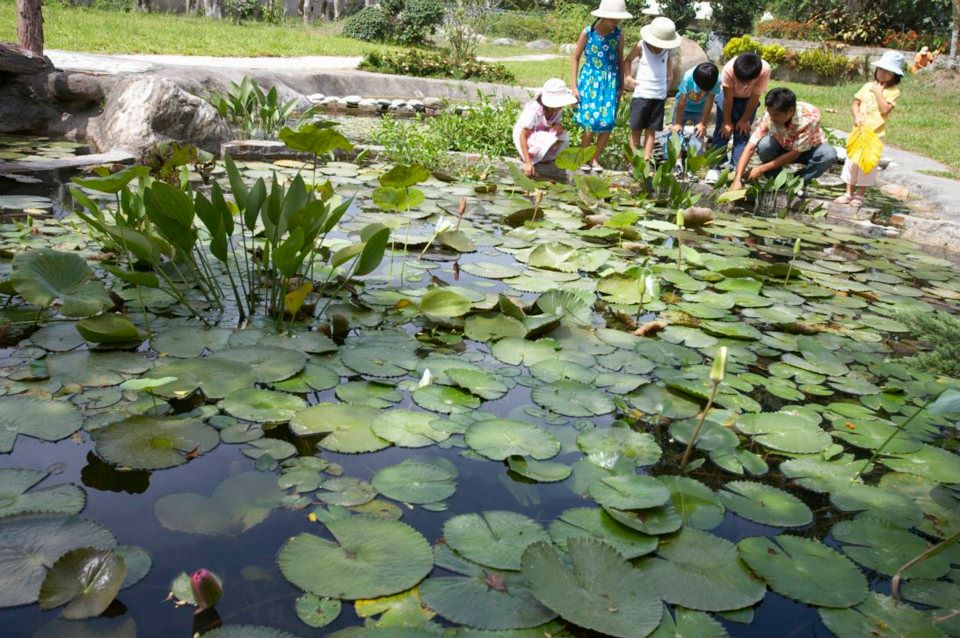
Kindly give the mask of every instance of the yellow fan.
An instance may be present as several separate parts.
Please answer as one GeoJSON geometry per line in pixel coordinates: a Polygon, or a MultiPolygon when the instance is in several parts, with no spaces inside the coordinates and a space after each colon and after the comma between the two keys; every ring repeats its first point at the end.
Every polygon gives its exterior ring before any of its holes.
{"type": "Polygon", "coordinates": [[[863,172],[868,173],[874,169],[880,160],[883,146],[880,137],[873,131],[861,125],[854,128],[847,140],[847,157],[858,166],[863,172]]]}

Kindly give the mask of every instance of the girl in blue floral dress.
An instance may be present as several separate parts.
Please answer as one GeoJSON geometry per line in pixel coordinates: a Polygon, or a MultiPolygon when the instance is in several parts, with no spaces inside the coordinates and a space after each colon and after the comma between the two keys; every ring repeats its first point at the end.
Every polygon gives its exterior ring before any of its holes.
{"type": "Polygon", "coordinates": [[[618,102],[621,90],[621,69],[623,57],[623,37],[618,25],[621,20],[632,18],[631,14],[627,12],[624,0],[602,0],[599,8],[591,13],[598,19],[582,32],[576,46],[572,61],[572,70],[574,93],[579,98],[579,104],[575,117],[576,121],[585,129],[582,139],[582,147],[586,147],[593,143],[593,133],[597,134],[595,154],[590,163],[582,166],[580,170],[601,172],[602,168],[598,161],[607,143],[616,121],[618,102]],[[585,57],[583,68],[579,67],[581,57],[585,57]]]}

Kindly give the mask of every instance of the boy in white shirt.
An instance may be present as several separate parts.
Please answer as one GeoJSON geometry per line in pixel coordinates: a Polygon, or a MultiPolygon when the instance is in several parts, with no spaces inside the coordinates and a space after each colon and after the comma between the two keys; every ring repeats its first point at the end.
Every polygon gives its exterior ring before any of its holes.
{"type": "Polygon", "coordinates": [[[669,59],[669,51],[680,46],[681,41],[674,24],[669,18],[658,17],[641,29],[641,40],[631,51],[627,57],[622,68],[631,69],[632,61],[640,57],[635,78],[624,77],[624,87],[634,91],[630,109],[631,149],[636,153],[642,138],[644,149],[644,157],[648,161],[652,158],[656,134],[663,128],[664,108],[672,66],[669,59]]]}

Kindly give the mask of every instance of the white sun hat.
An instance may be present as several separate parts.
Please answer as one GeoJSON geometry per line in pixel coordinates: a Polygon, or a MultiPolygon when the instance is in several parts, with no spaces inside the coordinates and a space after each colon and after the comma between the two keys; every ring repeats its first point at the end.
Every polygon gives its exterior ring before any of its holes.
{"type": "Polygon", "coordinates": [[[681,38],[676,32],[676,28],[674,22],[668,18],[664,17],[657,17],[649,24],[641,28],[641,38],[648,44],[663,49],[673,49],[681,46],[681,38]]]}
{"type": "Polygon", "coordinates": [[[633,18],[633,15],[626,10],[626,5],[625,0],[601,0],[599,8],[591,12],[591,15],[600,18],[605,18],[619,20],[625,20],[633,18]]]}
{"type": "Polygon", "coordinates": [[[889,50],[884,52],[880,60],[870,65],[876,68],[880,68],[886,70],[899,76],[904,76],[904,71],[905,59],[903,54],[898,51],[889,50]]]}
{"type": "Polygon", "coordinates": [[[572,105],[576,103],[577,99],[562,79],[557,78],[553,78],[546,81],[542,88],[537,91],[536,95],[544,106],[551,108],[560,108],[572,105]]]}

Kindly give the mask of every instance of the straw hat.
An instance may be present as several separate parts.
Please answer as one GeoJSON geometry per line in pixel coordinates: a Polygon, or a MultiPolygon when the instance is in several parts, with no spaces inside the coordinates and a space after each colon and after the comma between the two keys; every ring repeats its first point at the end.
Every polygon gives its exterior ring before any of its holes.
{"type": "Polygon", "coordinates": [[[543,105],[549,108],[560,108],[574,104],[578,101],[570,89],[568,89],[564,81],[558,78],[553,78],[546,81],[542,88],[537,91],[536,95],[540,100],[543,105]]]}
{"type": "Polygon", "coordinates": [[[872,67],[886,70],[899,76],[904,76],[904,71],[905,59],[903,54],[898,51],[888,50],[882,56],[879,61],[872,63],[872,67]]]}
{"type": "Polygon", "coordinates": [[[641,38],[648,44],[663,49],[673,49],[681,46],[681,38],[676,32],[676,28],[674,22],[668,18],[664,17],[657,17],[649,24],[641,28],[641,38]]]}
{"type": "Polygon", "coordinates": [[[626,5],[625,0],[601,0],[599,8],[590,13],[597,18],[605,18],[617,20],[623,20],[630,19],[634,16],[626,10],[626,5]]]}

